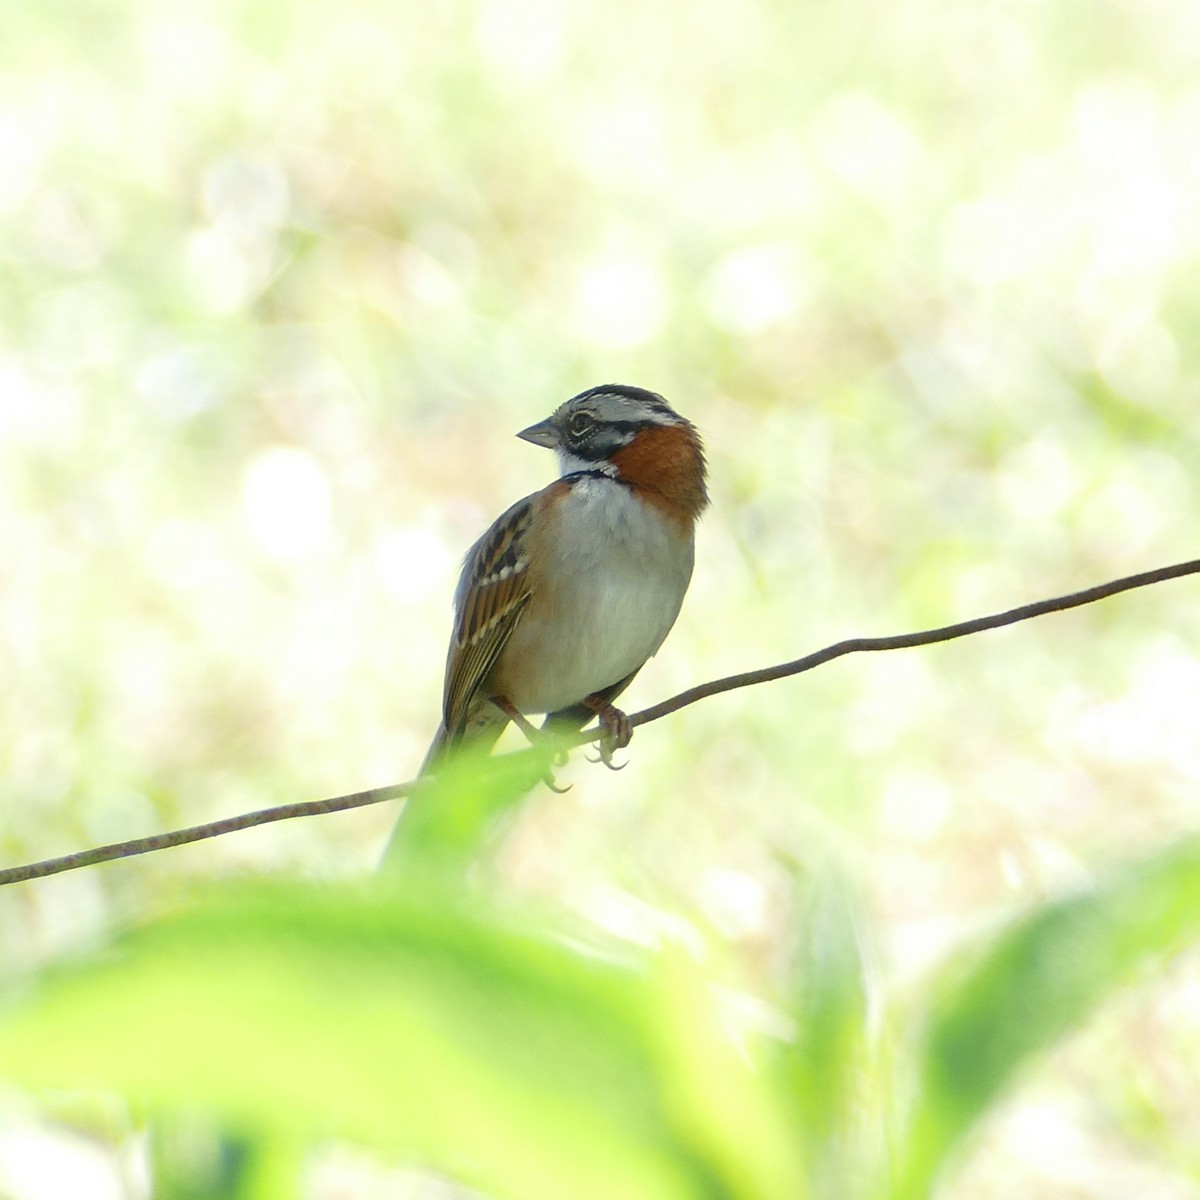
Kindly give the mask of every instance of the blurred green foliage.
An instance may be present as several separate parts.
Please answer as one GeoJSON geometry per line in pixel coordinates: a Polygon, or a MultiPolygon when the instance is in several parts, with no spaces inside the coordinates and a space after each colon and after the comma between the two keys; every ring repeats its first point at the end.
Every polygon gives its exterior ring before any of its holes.
{"type": "MultiPolygon", "coordinates": [[[[790,658],[838,638],[944,623],[1195,554],[1200,327],[1200,17],[1190,0],[747,4],[454,0],[430,5],[85,0],[0,8],[0,773],[5,793],[0,852],[8,863],[411,776],[434,727],[456,559],[494,514],[550,477],[551,462],[509,436],[579,389],[610,378],[658,388],[702,428],[715,501],[701,529],[695,585],[674,634],[628,696],[635,707],[712,676],[790,658]]],[[[880,1012],[954,1013],[936,969],[1006,925],[1192,833],[1200,768],[1200,612],[1187,581],[952,646],[836,664],[806,677],[707,701],[639,733],[620,776],[571,763],[565,797],[538,791],[475,844],[471,832],[504,794],[474,790],[462,824],[414,821],[407,869],[445,852],[480,893],[481,938],[511,905],[534,942],[565,925],[626,961],[638,1005],[664,983],[656,945],[683,941],[706,984],[680,983],[703,1013],[709,984],[766,1007],[780,1083],[763,1089],[813,1137],[798,1159],[815,1188],[835,1191],[856,1151],[898,1127],[889,1070],[905,1063],[939,1130],[931,1163],[995,1096],[969,1071],[957,1100],[916,1069],[927,1060],[880,1012]]],[[[1109,996],[984,1123],[947,1191],[972,1198],[1200,1194],[1200,1038],[1194,957],[1184,956],[1129,993],[1111,994],[1125,942],[1115,941],[1056,1017],[994,1047],[1004,1065],[1061,1037],[1094,1000],[1109,996]]],[[[0,894],[0,957],[15,977],[104,943],[130,922],[183,911],[224,876],[362,876],[380,859],[395,813],[387,808],[267,828],[0,894]]],[[[145,1195],[140,1109],[0,1091],[0,1193],[145,1195]]],[[[287,1195],[299,1149],[212,1128],[235,1109],[222,1091],[212,1113],[155,1123],[160,1200],[180,1192],[169,1165],[201,1158],[287,1195]]],[[[312,1200],[344,1194],[347,1171],[381,1193],[439,1195],[433,1176],[378,1167],[332,1146],[299,1169],[312,1200]]],[[[698,1111],[680,1138],[699,1158],[671,1169],[728,1180],[738,1157],[698,1111]]],[[[163,928],[145,970],[183,930],[237,925],[235,900],[163,928]]],[[[1025,961],[999,952],[987,997],[1029,984],[1025,961]]],[[[676,1046],[679,1087],[698,1104],[704,1060],[676,1046]]],[[[983,1033],[969,1065],[1000,1079],[983,1033]]],[[[687,1048],[721,1045],[687,1026],[687,1048]]]]}
{"type": "MultiPolygon", "coordinates": [[[[467,881],[454,834],[414,872],[393,872],[373,888],[284,884],[233,887],[123,936],[101,954],[55,968],[9,997],[0,1026],[0,1068],[8,1079],[34,1088],[113,1090],[169,1114],[199,1109],[220,1115],[235,1137],[225,1139],[217,1185],[203,1190],[165,1183],[154,1194],[268,1197],[297,1194],[306,1145],[334,1138],[419,1162],[499,1197],[679,1197],[923,1197],[958,1145],[1032,1054],[1054,1043],[1136,970],[1195,940],[1200,930],[1200,839],[1109,875],[1086,892],[1045,904],[959,960],[921,1004],[881,1015],[893,1051],[866,1027],[863,957],[843,886],[826,880],[802,912],[788,991],[772,998],[774,1033],[746,1018],[712,973],[679,943],[652,950],[606,947],[579,925],[467,881]],[[287,1171],[277,1149],[291,1147],[287,1171]]],[[[525,783],[487,763],[417,794],[426,832],[440,819],[459,828],[476,787],[517,800],[525,783]]],[[[164,1164],[181,1156],[167,1136],[156,1144],[164,1164]]],[[[413,826],[400,825],[397,853],[413,826]]]]}

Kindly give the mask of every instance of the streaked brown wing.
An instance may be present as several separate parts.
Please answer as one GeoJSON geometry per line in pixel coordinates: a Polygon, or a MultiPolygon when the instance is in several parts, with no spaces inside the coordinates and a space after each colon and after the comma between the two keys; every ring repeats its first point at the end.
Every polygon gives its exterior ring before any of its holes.
{"type": "Polygon", "coordinates": [[[530,496],[511,507],[492,525],[468,553],[455,598],[456,616],[454,635],[448,658],[444,695],[444,722],[450,739],[460,737],[473,697],[505,645],[530,595],[527,574],[528,561],[527,538],[534,498],[530,496]]]}

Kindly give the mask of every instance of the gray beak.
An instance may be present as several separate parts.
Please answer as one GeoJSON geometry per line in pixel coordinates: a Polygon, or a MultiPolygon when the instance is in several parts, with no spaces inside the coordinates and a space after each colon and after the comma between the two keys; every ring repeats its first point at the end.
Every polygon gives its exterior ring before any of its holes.
{"type": "Polygon", "coordinates": [[[519,432],[516,436],[533,444],[551,449],[557,449],[560,444],[560,435],[552,417],[546,419],[519,432]]]}

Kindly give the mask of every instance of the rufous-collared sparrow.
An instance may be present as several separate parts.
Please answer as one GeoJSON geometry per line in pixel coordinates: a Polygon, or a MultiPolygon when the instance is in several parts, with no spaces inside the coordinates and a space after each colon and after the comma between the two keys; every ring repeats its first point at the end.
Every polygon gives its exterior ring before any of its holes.
{"type": "Polygon", "coordinates": [[[631,734],[626,717],[611,704],[661,645],[678,615],[693,570],[695,521],[707,503],[705,459],[697,430],[653,391],[611,383],[586,390],[516,436],[557,452],[562,477],[508,509],[469,550],[455,597],[455,623],[446,665],[442,722],[421,771],[433,770],[447,749],[461,743],[490,747],[511,719],[531,733],[525,714],[547,713],[547,723],[578,729],[595,713],[605,733],[600,755],[609,766],[613,749],[626,745],[631,734]]]}

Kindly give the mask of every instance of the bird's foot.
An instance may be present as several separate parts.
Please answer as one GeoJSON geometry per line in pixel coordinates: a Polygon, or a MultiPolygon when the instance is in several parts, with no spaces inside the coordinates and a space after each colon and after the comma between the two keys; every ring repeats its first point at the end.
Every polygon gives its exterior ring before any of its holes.
{"type": "MultiPolygon", "coordinates": [[[[537,747],[543,745],[545,741],[544,733],[536,727],[503,695],[490,696],[491,702],[520,729],[532,746],[537,747]]],[[[559,787],[552,771],[548,767],[541,781],[551,790],[560,795],[570,790],[571,785],[559,787]]],[[[554,765],[565,765],[566,759],[565,752],[560,751],[554,755],[554,765]]]]}
{"type": "Polygon", "coordinates": [[[532,745],[540,745],[541,732],[503,695],[494,695],[488,698],[502,713],[518,727],[532,745]]]}
{"type": "Polygon", "coordinates": [[[582,703],[596,714],[603,735],[597,745],[599,758],[591,761],[602,761],[610,770],[622,770],[626,764],[616,765],[613,761],[614,751],[627,747],[632,737],[632,728],[627,715],[600,696],[594,695],[583,698],[582,703]]]}

